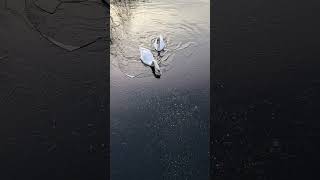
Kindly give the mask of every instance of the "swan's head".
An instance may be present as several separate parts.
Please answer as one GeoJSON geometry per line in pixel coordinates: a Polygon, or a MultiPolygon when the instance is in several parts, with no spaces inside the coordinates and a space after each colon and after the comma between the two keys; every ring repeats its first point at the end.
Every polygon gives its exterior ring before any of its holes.
{"type": "Polygon", "coordinates": [[[157,62],[155,60],[153,63],[154,74],[158,77],[160,77],[162,74],[161,70],[157,62]]]}
{"type": "Polygon", "coordinates": [[[155,67],[154,70],[155,75],[159,77],[162,75],[161,70],[155,67]]]}

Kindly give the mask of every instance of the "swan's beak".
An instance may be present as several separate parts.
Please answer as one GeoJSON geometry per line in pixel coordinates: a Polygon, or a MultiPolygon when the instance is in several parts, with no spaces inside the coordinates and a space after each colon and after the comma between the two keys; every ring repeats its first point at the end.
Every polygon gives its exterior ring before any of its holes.
{"type": "Polygon", "coordinates": [[[161,74],[162,74],[160,69],[155,68],[155,73],[157,76],[161,76],[161,74]]]}

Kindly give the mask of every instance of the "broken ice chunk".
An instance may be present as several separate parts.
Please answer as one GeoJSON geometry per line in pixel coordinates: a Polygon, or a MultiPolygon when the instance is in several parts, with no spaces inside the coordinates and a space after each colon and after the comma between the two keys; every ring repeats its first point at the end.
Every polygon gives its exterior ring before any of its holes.
{"type": "Polygon", "coordinates": [[[46,12],[51,14],[55,13],[55,12],[61,3],[60,1],[56,0],[38,0],[34,2],[35,5],[42,10],[46,12]]]}

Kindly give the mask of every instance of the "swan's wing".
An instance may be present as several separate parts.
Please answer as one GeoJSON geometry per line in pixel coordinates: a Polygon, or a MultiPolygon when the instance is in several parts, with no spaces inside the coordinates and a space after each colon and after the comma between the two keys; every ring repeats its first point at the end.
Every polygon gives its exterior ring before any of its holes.
{"type": "Polygon", "coordinates": [[[165,47],[165,43],[162,39],[162,41],[160,41],[160,45],[159,49],[160,51],[164,49],[165,47]]]}
{"type": "Polygon", "coordinates": [[[151,66],[153,61],[154,61],[153,55],[149,49],[144,48],[140,47],[140,58],[142,61],[144,63],[150,66],[151,66]]]}
{"type": "Polygon", "coordinates": [[[163,50],[165,46],[165,43],[162,35],[159,35],[160,40],[160,44],[159,51],[163,50]]]}

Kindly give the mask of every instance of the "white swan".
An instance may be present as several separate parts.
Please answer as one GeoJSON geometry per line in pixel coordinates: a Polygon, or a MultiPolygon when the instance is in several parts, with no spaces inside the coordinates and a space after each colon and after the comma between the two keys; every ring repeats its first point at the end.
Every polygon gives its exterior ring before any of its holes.
{"type": "Polygon", "coordinates": [[[159,37],[157,37],[153,45],[156,51],[157,49],[158,52],[163,50],[165,46],[165,43],[163,39],[162,35],[159,35],[159,37]]]}
{"type": "Polygon", "coordinates": [[[142,47],[139,47],[140,53],[140,58],[143,63],[147,65],[155,68],[155,73],[158,77],[159,76],[161,75],[161,71],[159,66],[157,62],[154,58],[153,55],[150,50],[142,47]]]}

